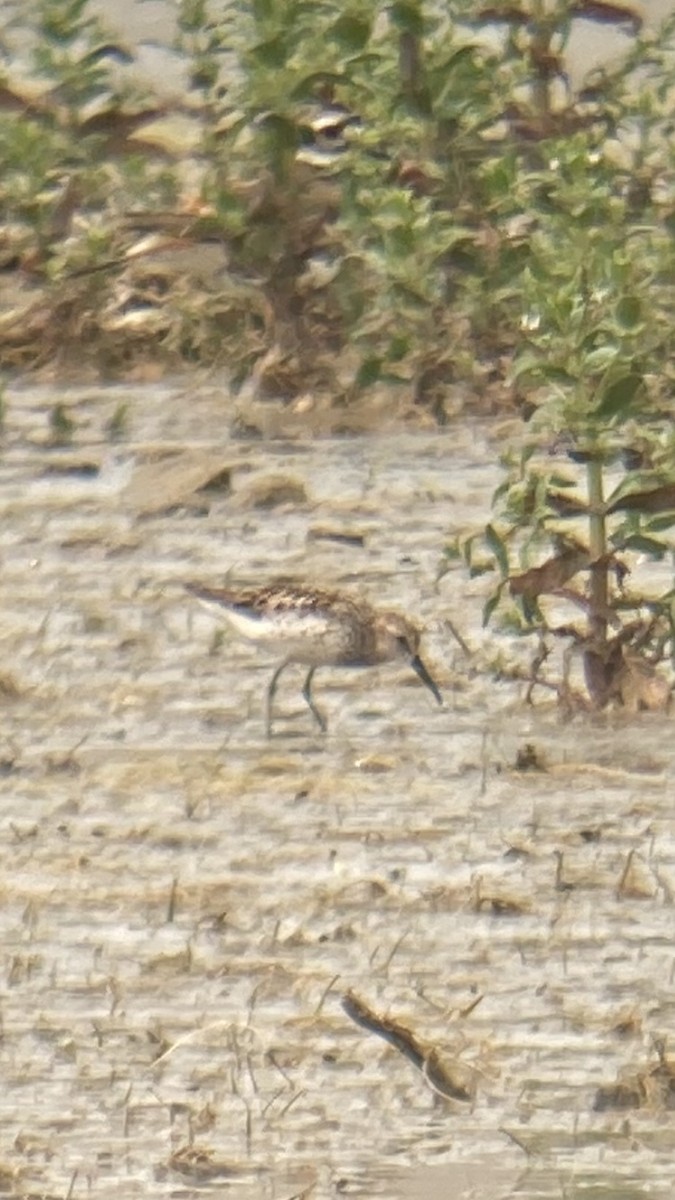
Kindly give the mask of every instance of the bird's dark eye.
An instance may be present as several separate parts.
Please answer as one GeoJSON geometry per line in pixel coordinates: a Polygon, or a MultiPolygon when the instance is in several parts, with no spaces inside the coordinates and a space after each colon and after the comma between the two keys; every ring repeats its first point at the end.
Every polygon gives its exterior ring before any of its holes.
{"type": "Polygon", "coordinates": [[[399,646],[403,649],[407,651],[410,649],[409,642],[407,637],[403,635],[399,635],[396,640],[399,646]]]}

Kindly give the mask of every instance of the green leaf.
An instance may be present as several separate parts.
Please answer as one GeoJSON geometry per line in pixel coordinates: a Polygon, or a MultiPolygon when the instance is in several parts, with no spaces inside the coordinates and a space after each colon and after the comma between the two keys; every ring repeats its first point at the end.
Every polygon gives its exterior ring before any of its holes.
{"type": "MultiPolygon", "coordinates": [[[[396,259],[401,258],[406,259],[414,251],[416,243],[415,231],[408,226],[401,225],[396,228],[385,228],[383,239],[386,252],[396,259]]],[[[412,280],[408,282],[412,285],[412,280]]]]}
{"type": "Polygon", "coordinates": [[[294,122],[278,113],[268,112],[259,119],[259,126],[265,133],[271,137],[277,149],[286,151],[294,149],[299,145],[300,137],[298,128],[294,122]]]}
{"type": "Polygon", "coordinates": [[[537,352],[526,351],[519,355],[510,372],[509,379],[514,382],[530,376],[533,381],[546,381],[559,384],[565,387],[573,386],[576,382],[576,378],[563,368],[553,363],[549,363],[537,352]]]}
{"type": "Polygon", "coordinates": [[[366,388],[377,382],[381,378],[382,359],[378,357],[371,357],[364,360],[361,364],[356,375],[355,384],[357,388],[366,388]]]}
{"type": "Polygon", "coordinates": [[[545,624],[542,612],[536,600],[526,596],[518,597],[518,602],[526,622],[530,626],[545,624]]]}
{"type": "Polygon", "coordinates": [[[518,354],[509,373],[509,381],[516,381],[526,375],[530,374],[539,376],[542,368],[542,357],[538,352],[534,352],[530,350],[526,350],[518,354]]]}
{"type": "Polygon", "coordinates": [[[301,79],[290,92],[290,98],[294,100],[314,100],[323,91],[329,91],[344,82],[342,75],[334,72],[322,71],[313,71],[301,79]]]}
{"type": "Polygon", "coordinates": [[[389,15],[392,23],[400,29],[418,36],[422,36],[424,29],[424,21],[422,7],[418,0],[396,0],[389,9],[389,15]]]}
{"type": "Polygon", "coordinates": [[[253,0],[252,8],[254,19],[259,23],[263,23],[269,20],[272,16],[275,10],[275,0],[253,0]]]}
{"type": "Polygon", "coordinates": [[[672,513],[662,515],[649,521],[647,527],[650,531],[659,532],[671,529],[675,523],[675,512],[670,512],[672,513]]]}
{"type": "Polygon", "coordinates": [[[616,318],[619,324],[625,328],[632,329],[636,327],[640,322],[642,311],[642,305],[640,299],[635,296],[625,296],[619,302],[616,309],[616,318]]]}
{"type": "Polygon", "coordinates": [[[497,607],[499,603],[504,584],[502,582],[496,590],[488,599],[483,608],[482,619],[482,625],[484,628],[488,625],[493,613],[497,607]]]}
{"type": "Polygon", "coordinates": [[[326,36],[337,43],[348,52],[355,52],[361,50],[367,43],[370,37],[371,27],[369,21],[350,14],[342,14],[328,30],[326,36]]]}
{"type": "Polygon", "coordinates": [[[488,524],[485,528],[484,534],[487,545],[496,559],[503,578],[507,577],[509,573],[509,566],[507,550],[503,540],[492,525],[488,524]]]}
{"type": "Polygon", "coordinates": [[[251,59],[258,65],[270,68],[279,69],[286,65],[289,55],[289,47],[285,36],[279,35],[251,48],[249,52],[251,59]]]}
{"type": "Polygon", "coordinates": [[[643,534],[636,533],[628,535],[624,538],[619,537],[610,539],[617,550],[627,550],[643,554],[654,560],[662,560],[671,548],[667,544],[655,538],[651,538],[643,534]]]}
{"type": "Polygon", "coordinates": [[[460,546],[460,550],[466,566],[471,570],[472,564],[473,548],[473,544],[475,540],[475,535],[470,535],[460,546]]]}
{"type": "Polygon", "coordinates": [[[434,249],[439,255],[445,253],[460,244],[473,244],[475,237],[475,232],[464,226],[454,226],[436,237],[434,241],[434,249]]]}
{"type": "Polygon", "coordinates": [[[494,491],[492,497],[492,507],[496,508],[497,504],[507,495],[511,486],[511,480],[507,476],[497,487],[494,491]]]}
{"type": "Polygon", "coordinates": [[[636,397],[643,388],[643,376],[631,370],[625,373],[612,379],[605,388],[595,409],[595,415],[603,420],[610,420],[616,417],[626,418],[629,414],[636,397]]]}
{"type": "Polygon", "coordinates": [[[444,556],[438,567],[435,578],[435,583],[440,582],[451,569],[449,558],[447,551],[444,551],[444,556]]]}
{"type": "Polygon", "coordinates": [[[597,372],[611,367],[616,361],[620,353],[619,347],[612,344],[600,346],[583,355],[583,367],[585,373],[597,372]]]}
{"type": "MultiPolygon", "coordinates": [[[[435,69],[440,73],[444,74],[454,66],[458,65],[467,59],[477,58],[480,64],[480,59],[478,55],[478,46],[469,43],[455,47],[445,56],[441,55],[434,63],[435,69]]],[[[485,70],[481,64],[479,70],[485,70]]]]}
{"type": "MultiPolygon", "coordinates": [[[[458,538],[444,547],[443,554],[444,559],[450,562],[460,561],[461,557],[461,552],[458,538]]],[[[447,566],[445,570],[449,569],[447,566]]]]}
{"type": "Polygon", "coordinates": [[[413,347],[410,336],[401,335],[397,335],[392,337],[387,348],[386,357],[389,362],[399,362],[403,360],[413,347]]]}
{"type": "Polygon", "coordinates": [[[641,470],[635,469],[626,474],[606,498],[607,507],[611,507],[621,498],[634,492],[645,491],[658,486],[663,482],[661,474],[651,469],[641,470]]]}

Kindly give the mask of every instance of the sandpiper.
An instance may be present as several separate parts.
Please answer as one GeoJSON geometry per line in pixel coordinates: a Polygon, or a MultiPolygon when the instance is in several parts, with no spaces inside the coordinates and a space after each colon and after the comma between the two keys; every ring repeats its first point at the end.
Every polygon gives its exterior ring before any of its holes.
{"type": "Polygon", "coordinates": [[[363,667],[401,659],[407,661],[440,704],[442,699],[439,689],[419,655],[420,631],[414,623],[396,612],[375,610],[365,601],[340,593],[279,582],[262,588],[207,587],[197,583],[186,583],[186,590],[202,602],[213,615],[221,615],[237,633],[277,649],[284,656],[267,689],[265,714],[267,737],[272,734],[272,706],[280,676],[289,664],[297,663],[309,666],[302,693],[318,727],[325,733],[327,721],[314,703],[311,690],[312,680],[317,667],[325,665],[363,667]]]}

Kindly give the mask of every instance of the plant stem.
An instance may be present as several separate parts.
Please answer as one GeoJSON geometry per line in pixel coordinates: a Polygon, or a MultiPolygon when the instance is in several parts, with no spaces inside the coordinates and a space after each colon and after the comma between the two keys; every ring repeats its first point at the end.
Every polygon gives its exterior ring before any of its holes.
{"type": "Polygon", "coordinates": [[[587,482],[590,513],[589,522],[589,546],[592,563],[590,570],[590,597],[589,634],[591,642],[596,645],[603,645],[607,639],[607,618],[609,598],[608,587],[608,568],[606,558],[606,519],[604,511],[603,468],[601,460],[592,455],[587,464],[587,482]]]}

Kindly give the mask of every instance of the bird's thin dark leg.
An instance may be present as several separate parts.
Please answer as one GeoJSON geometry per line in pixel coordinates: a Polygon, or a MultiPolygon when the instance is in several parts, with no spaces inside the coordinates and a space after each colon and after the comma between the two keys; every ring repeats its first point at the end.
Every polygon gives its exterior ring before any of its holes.
{"type": "Polygon", "coordinates": [[[326,732],[328,723],[314,703],[311,692],[311,685],[314,674],[316,670],[316,666],[312,666],[309,670],[302,690],[302,693],[314,718],[322,732],[326,732]]]}
{"type": "Polygon", "coordinates": [[[271,739],[272,733],[272,706],[279,679],[282,673],[289,664],[289,660],[285,660],[276,670],[273,675],[267,691],[265,716],[266,714],[266,729],[267,737],[271,739]]]}

